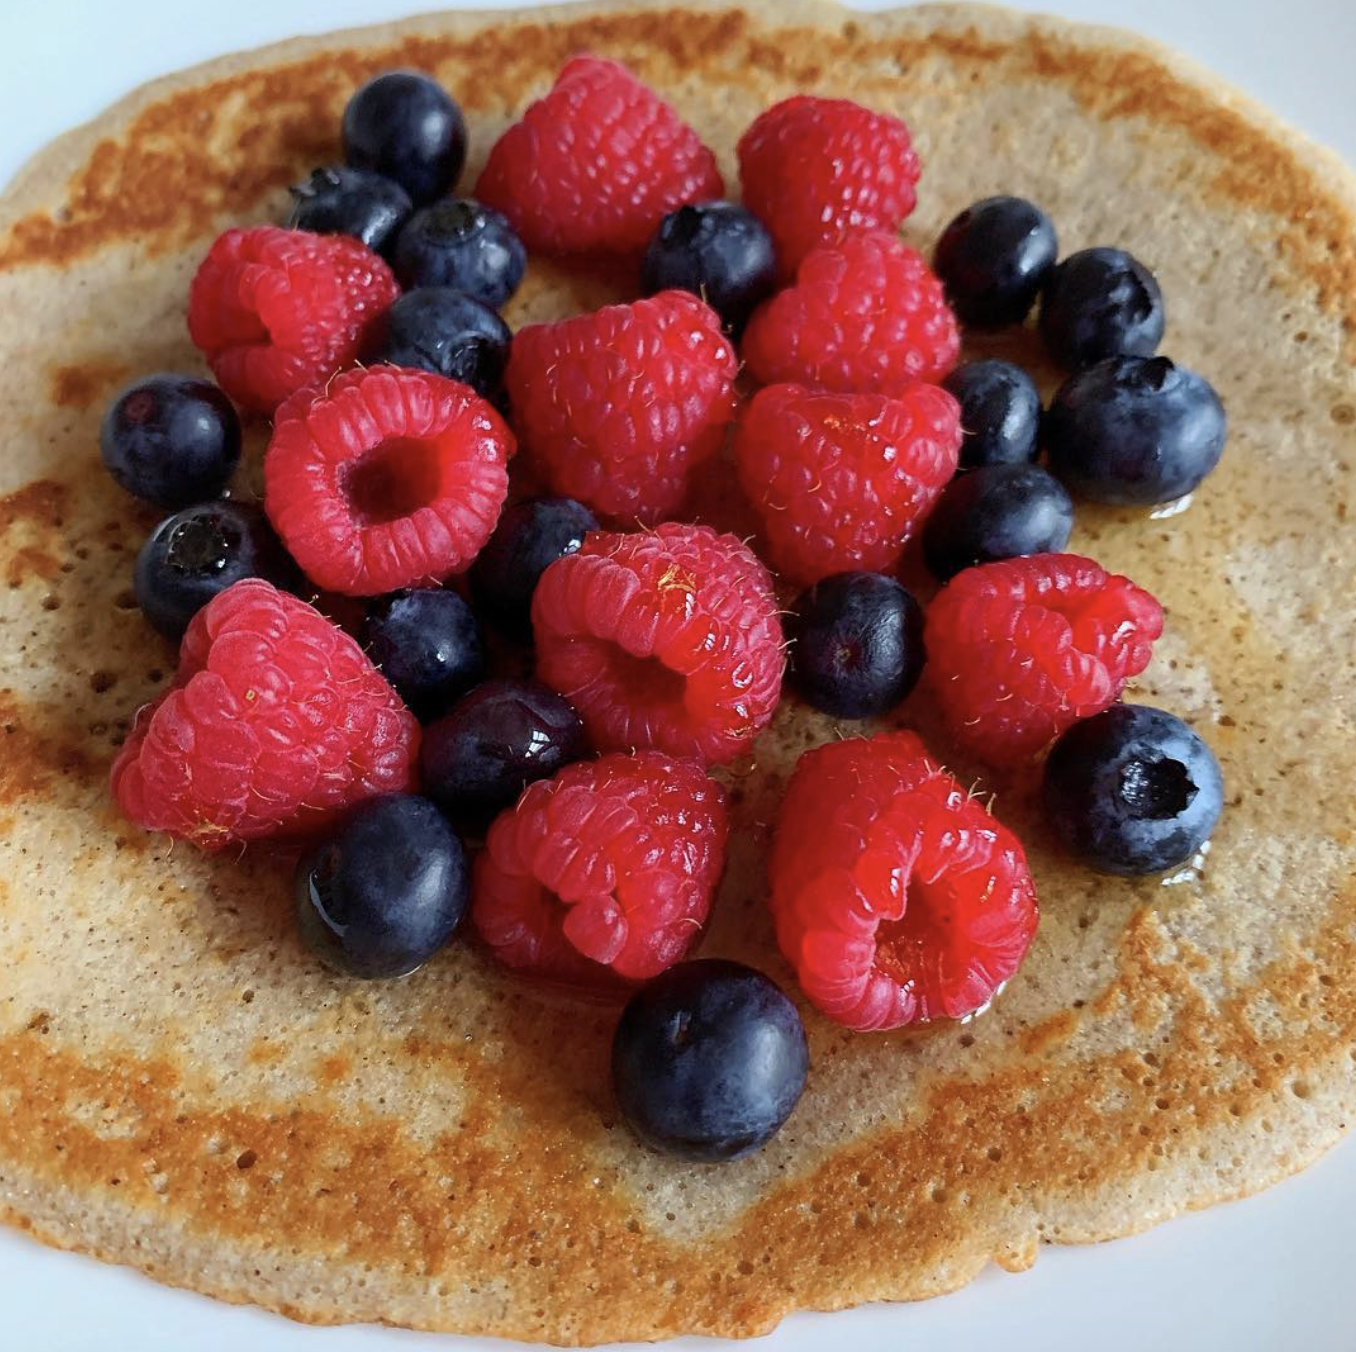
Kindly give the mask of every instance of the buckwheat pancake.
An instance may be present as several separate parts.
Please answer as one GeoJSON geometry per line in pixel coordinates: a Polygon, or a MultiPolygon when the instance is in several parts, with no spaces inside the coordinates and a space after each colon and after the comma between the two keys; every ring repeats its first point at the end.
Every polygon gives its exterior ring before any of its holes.
{"type": "MultiPolygon", "coordinates": [[[[1330,1147],[1356,1113],[1356,742],[1356,549],[1347,515],[1356,442],[1356,190],[1348,170],[1206,75],[1137,38],[998,10],[944,5],[866,17],[817,3],[611,8],[435,16],[232,56],[152,85],[37,156],[0,202],[0,404],[8,430],[0,480],[0,937],[0,1214],[50,1243],[136,1266],[163,1280],[315,1322],[361,1320],[564,1342],[764,1332],[791,1309],[926,1297],[966,1284],[990,1259],[1018,1271],[1044,1241],[1081,1242],[1124,1234],[1272,1183],[1330,1147]],[[106,771],[135,709],[161,687],[176,657],[142,620],[130,595],[130,561],[154,518],[114,487],[97,462],[96,427],[109,393],[132,373],[201,366],[184,329],[187,281],[214,233],[229,224],[282,218],[286,184],[338,153],[339,112],[361,79],[396,64],[433,71],[466,106],[473,141],[468,186],[494,137],[579,49],[619,56],[675,102],[717,151],[731,186],[737,134],[764,105],[798,90],[849,95],[909,121],[925,167],[907,237],[926,249],[955,211],[991,192],[1026,194],[1052,213],[1065,251],[1102,242],[1125,246],[1157,270],[1170,306],[1165,352],[1214,381],[1231,413],[1231,441],[1220,468],[1177,515],[1080,506],[1073,546],[1150,588],[1168,607],[1167,632],[1129,697],[1181,713],[1207,737],[1223,763],[1229,802],[1207,856],[1172,878],[1108,880],[1061,859],[1021,777],[982,781],[1029,848],[1044,918],[1028,963],[990,1010],[967,1024],[854,1036],[805,1009],[813,1062],[809,1089],[786,1129],[763,1152],[725,1167],[683,1165],[642,1151],[615,1118],[606,1063],[615,1007],[573,1002],[507,976],[468,943],[397,984],[365,984],[323,972],[295,939],[288,864],[260,850],[210,859],[129,826],[109,802],[106,771]]],[[[763,906],[763,863],[783,783],[802,748],[848,730],[788,699],[751,760],[730,770],[734,852],[704,952],[744,958],[793,989],[763,906]]],[[[632,295],[627,277],[534,263],[507,316],[515,326],[632,295]]],[[[728,468],[717,462],[697,494],[703,518],[747,531],[728,468]]],[[[1027,331],[970,350],[1002,352],[1055,380],[1027,331]]],[[[913,696],[897,717],[941,746],[926,696],[913,696]]]]}

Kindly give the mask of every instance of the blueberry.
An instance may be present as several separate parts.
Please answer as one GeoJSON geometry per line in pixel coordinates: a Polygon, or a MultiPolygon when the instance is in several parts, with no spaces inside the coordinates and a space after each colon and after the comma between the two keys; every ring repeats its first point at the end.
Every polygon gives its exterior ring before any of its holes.
{"type": "Polygon", "coordinates": [[[417,207],[442,196],[453,187],[464,165],[466,150],[466,127],[460,107],[436,81],[416,71],[396,70],[380,74],[361,87],[350,99],[343,114],[342,133],[345,158],[351,167],[370,169],[398,182],[417,207]]]}
{"type": "Polygon", "coordinates": [[[459,291],[438,287],[412,290],[393,302],[377,326],[370,360],[426,370],[469,385],[491,401],[500,394],[511,338],[510,330],[495,311],[459,291]]]}
{"type": "Polygon", "coordinates": [[[527,257],[525,248],[501,212],[470,199],[448,199],[418,210],[401,231],[393,251],[393,268],[402,288],[445,287],[457,289],[493,308],[501,307],[515,292],[523,279],[527,257]]]}
{"type": "Polygon", "coordinates": [[[502,809],[512,805],[529,782],[550,777],[586,752],[586,742],[579,716],[564,699],[536,680],[488,680],[462,699],[449,713],[425,729],[421,749],[421,770],[426,790],[452,819],[481,828],[502,809]]]}
{"type": "Polygon", "coordinates": [[[100,431],[100,446],[104,467],[127,492],[157,505],[175,509],[218,496],[226,487],[240,459],[241,431],[238,417],[228,398],[210,381],[176,374],[158,374],[136,382],[122,391],[105,414],[100,431]]]}
{"type": "Polygon", "coordinates": [[[802,1096],[810,1060],[804,1029],[796,1008],[775,983],[757,971],[734,961],[708,959],[680,963],[643,986],[627,1003],[614,1036],[611,1061],[614,1089],[621,1112],[638,1138],[655,1149],[692,1161],[717,1162],[738,1158],[763,1146],[780,1130],[802,1096]]]}
{"type": "Polygon", "coordinates": [[[341,165],[316,168],[305,183],[294,185],[290,190],[295,200],[288,227],[322,234],[340,234],[354,237],[375,251],[385,253],[413,209],[409,196],[399,184],[375,172],[341,165]]]}
{"type": "Polygon", "coordinates": [[[882,714],[901,702],[915,686],[923,667],[922,613],[913,596],[894,579],[873,572],[844,572],[821,580],[798,597],[785,624],[789,646],[791,679],[801,695],[815,708],[839,718],[863,718],[882,714]]]}
{"type": "Polygon", "coordinates": [[[959,467],[969,469],[992,464],[1030,463],[1037,456],[1041,416],[1040,396],[1030,376],[1023,369],[1011,363],[994,359],[983,359],[962,364],[943,381],[943,386],[960,404],[963,435],[959,467]]]}
{"type": "Polygon", "coordinates": [[[702,297],[720,316],[729,331],[739,332],[757,305],[773,292],[776,278],[776,262],[771,237],[761,222],[746,209],[728,202],[718,201],[680,207],[663,218],[643,257],[641,277],[642,293],[647,296],[666,289],[681,289],[702,297]]]}
{"type": "Polygon", "coordinates": [[[197,610],[241,578],[262,577],[279,586],[296,587],[300,577],[260,509],[226,500],[194,505],[167,518],[158,525],[139,553],[134,567],[134,593],[144,616],[156,629],[171,639],[180,639],[197,610]]]}
{"type": "Polygon", "coordinates": [[[1119,249],[1101,247],[1082,250],[1061,261],[1046,279],[1039,315],[1039,328],[1046,347],[1055,361],[1074,370],[1115,355],[1152,356],[1162,338],[1165,324],[1164,300],[1154,275],[1131,255],[1119,249]]]}
{"type": "Polygon", "coordinates": [[[1028,200],[1011,196],[995,196],[978,201],[952,220],[941,235],[934,256],[934,268],[960,321],[966,325],[988,329],[1022,323],[1057,257],[1056,231],[1048,216],[1028,200]]]}
{"type": "Polygon", "coordinates": [[[486,662],[479,625],[469,605],[457,593],[439,588],[406,589],[378,598],[368,606],[360,638],[369,655],[407,705],[423,720],[446,713],[454,701],[482,679],[486,662]]]}
{"type": "Polygon", "coordinates": [[[1218,463],[1225,445],[1227,422],[1222,402],[1208,381],[1165,358],[1118,357],[1108,359],[1068,379],[1055,396],[1045,419],[1043,434],[1052,469],[1078,494],[1095,501],[1119,505],[1148,505],[1177,499],[1196,488],[1218,463]]]}
{"type": "Polygon", "coordinates": [[[552,562],[579,549],[586,534],[599,528],[596,517],[579,502],[566,498],[543,498],[523,501],[505,510],[493,534],[471,568],[469,576],[473,596],[480,611],[513,635],[523,637],[531,634],[530,612],[533,593],[543,572],[552,562]]]}
{"type": "Polygon", "coordinates": [[[1050,824],[1066,848],[1094,869],[1129,877],[1162,872],[1188,861],[1210,837],[1223,807],[1223,783],[1219,764],[1207,744],[1179,718],[1157,708],[1121,704],[1072,726],[1055,743],[1044,770],[1043,801],[1050,824]]]}
{"type": "Polygon", "coordinates": [[[461,841],[431,801],[414,795],[392,794],[368,800],[352,812],[333,838],[299,863],[296,875],[296,906],[302,940],[329,966],[348,975],[374,979],[406,975],[425,963],[450,940],[466,912],[469,896],[469,869],[461,841]]]}

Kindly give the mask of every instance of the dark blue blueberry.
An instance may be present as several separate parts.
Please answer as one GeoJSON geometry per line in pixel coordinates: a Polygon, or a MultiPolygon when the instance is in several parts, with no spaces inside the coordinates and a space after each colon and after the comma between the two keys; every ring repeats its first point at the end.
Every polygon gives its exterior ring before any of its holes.
{"type": "Polygon", "coordinates": [[[406,589],[380,597],[368,606],[360,639],[372,660],[406,703],[422,720],[436,717],[447,711],[455,701],[484,677],[485,653],[479,626],[470,606],[455,592],[438,588],[406,589]]]}
{"type": "Polygon", "coordinates": [[[1223,809],[1223,783],[1219,764],[1207,744],[1179,718],[1156,708],[1121,704],[1072,726],[1054,744],[1044,770],[1043,793],[1045,811],[1053,830],[1070,852],[1098,871],[1126,876],[1160,873],[1189,861],[1209,838],[1223,809]]]}
{"type": "Polygon", "coordinates": [[[1056,259],[1058,247],[1056,232],[1048,216],[1028,200],[1010,196],[995,196],[978,201],[952,220],[940,237],[934,256],[934,268],[961,323],[970,327],[992,328],[1022,323],[1056,259]]]}
{"type": "Polygon", "coordinates": [[[461,841],[434,804],[424,797],[392,793],[369,800],[353,811],[332,839],[300,862],[296,875],[296,905],[302,940],[329,966],[348,975],[375,979],[406,975],[424,964],[449,941],[466,913],[469,896],[469,869],[461,841]]]}
{"type": "Polygon", "coordinates": [[[1026,463],[1036,459],[1040,431],[1041,405],[1039,393],[1030,376],[1020,367],[1002,360],[984,359],[962,364],[943,381],[943,386],[960,404],[963,436],[959,468],[970,469],[986,465],[1026,463]]]}
{"type": "Polygon", "coordinates": [[[228,398],[210,381],[176,374],[158,374],[136,382],[121,392],[105,414],[100,430],[100,447],[104,465],[115,480],[131,494],[162,507],[177,508],[218,496],[226,487],[240,459],[241,431],[238,417],[228,398]]]}
{"type": "Polygon", "coordinates": [[[814,707],[839,718],[862,718],[882,714],[901,702],[917,683],[924,662],[922,612],[912,595],[894,579],[872,572],[844,572],[824,579],[800,595],[785,623],[792,681],[801,695],[814,707]]]}
{"type": "Polygon", "coordinates": [[[500,393],[511,340],[510,330],[497,313],[473,298],[450,288],[427,288],[410,291],[392,303],[377,327],[371,360],[426,370],[469,385],[491,401],[500,393]]]}
{"type": "Polygon", "coordinates": [[[463,292],[493,308],[501,307],[518,289],[526,267],[527,251],[502,213],[471,199],[447,199],[418,210],[401,231],[393,252],[393,267],[401,286],[407,290],[418,287],[449,287],[463,292]]]}
{"type": "Polygon", "coordinates": [[[678,964],[643,986],[627,1003],[615,1033],[612,1052],[613,1085],[620,1110],[635,1134],[652,1148],[692,1161],[719,1162],[741,1157],[765,1145],[789,1118],[803,1092],[810,1063],[804,1028],[796,1008],[775,983],[757,971],[734,961],[707,959],[678,964]]]}
{"type": "Polygon", "coordinates": [[[360,88],[347,103],[342,120],[344,154],[348,165],[373,170],[399,183],[418,207],[450,192],[463,168],[466,152],[466,127],[460,107],[436,81],[416,71],[397,70],[378,75],[360,88]]]}
{"type": "Polygon", "coordinates": [[[1220,461],[1228,431],[1225,411],[1214,388],[1201,377],[1163,357],[1120,357],[1108,359],[1068,379],[1055,396],[1045,419],[1043,435],[1051,467],[1075,493],[1092,500],[1117,505],[1146,505],[1171,501],[1195,489],[1220,461]]]}
{"type": "Polygon", "coordinates": [[[776,282],[776,262],[771,236],[759,220],[744,208],[725,201],[682,206],[664,217],[643,258],[641,275],[642,293],[648,296],[667,289],[685,290],[703,298],[717,312],[730,332],[740,331],[756,306],[771,294],[776,282]]]}
{"type": "Polygon", "coordinates": [[[296,203],[288,223],[290,227],[322,234],[340,234],[352,236],[379,253],[385,253],[413,209],[409,196],[399,184],[375,172],[341,165],[317,168],[305,183],[290,188],[296,203]]]}
{"type": "Polygon", "coordinates": [[[1052,359],[1069,369],[1079,369],[1114,355],[1152,356],[1162,338],[1166,321],[1162,294],[1154,275],[1131,255],[1120,249],[1101,247],[1082,250],[1061,261],[1046,279],[1039,315],[1039,330],[1052,359]]]}
{"type": "Polygon", "coordinates": [[[473,596],[480,611],[513,635],[524,637],[531,633],[530,613],[532,598],[542,573],[552,562],[579,549],[586,534],[599,528],[596,518],[584,505],[569,498],[540,498],[521,502],[505,510],[492,536],[472,566],[469,576],[473,596]]]}
{"type": "Polygon", "coordinates": [[[556,693],[534,680],[491,680],[471,691],[449,713],[425,729],[421,747],[421,769],[425,789],[454,820],[483,827],[495,814],[514,803],[528,783],[554,775],[561,767],[585,755],[586,745],[582,724],[573,708],[556,693]]]}
{"type": "Polygon", "coordinates": [[[134,572],[134,591],[138,604],[149,623],[169,638],[179,640],[197,610],[234,583],[247,577],[262,577],[279,586],[296,587],[300,577],[259,508],[223,500],[194,505],[167,518],[158,525],[137,556],[134,572]]]}

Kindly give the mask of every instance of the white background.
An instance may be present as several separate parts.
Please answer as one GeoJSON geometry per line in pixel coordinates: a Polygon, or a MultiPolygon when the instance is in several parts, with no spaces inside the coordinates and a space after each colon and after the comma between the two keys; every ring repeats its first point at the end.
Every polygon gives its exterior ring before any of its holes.
{"type": "MultiPolygon", "coordinates": [[[[792,1317],[758,1351],[804,1352],[827,1345],[957,1352],[1154,1352],[1188,1348],[1195,1352],[1356,1352],[1356,1143],[1340,1148],[1308,1172],[1256,1198],[1179,1219],[1144,1236],[1088,1248],[1045,1248],[1032,1272],[1013,1277],[991,1269],[965,1292],[921,1305],[792,1317]]],[[[112,0],[0,0],[0,183],[53,135],[96,114],[118,96],[155,75],[226,52],[281,38],[416,12],[411,0],[112,0]]],[[[134,1274],[49,1250],[0,1227],[0,1348],[38,1352],[185,1352],[461,1352],[504,1345],[367,1328],[315,1329],[158,1287],[134,1274]]],[[[1043,7],[1073,18],[1133,25],[1191,54],[1356,164],[1356,0],[1051,0],[1043,7]]],[[[715,1349],[712,1342],[671,1343],[674,1352],[715,1349]]]]}

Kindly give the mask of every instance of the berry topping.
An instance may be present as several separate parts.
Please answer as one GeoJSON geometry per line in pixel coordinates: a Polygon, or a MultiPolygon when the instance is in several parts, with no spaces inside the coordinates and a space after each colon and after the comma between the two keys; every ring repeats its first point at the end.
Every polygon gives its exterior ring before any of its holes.
{"type": "Polygon", "coordinates": [[[558,322],[528,326],[515,335],[505,379],[518,431],[553,492],[578,499],[600,514],[626,524],[659,520],[677,510],[687,493],[689,471],[720,449],[735,408],[736,357],[711,308],[685,292],[671,291],[630,304],[616,305],[558,322]]]}
{"type": "Polygon", "coordinates": [[[951,221],[939,239],[933,263],[956,315],[965,326],[992,328],[1023,323],[1056,259],[1058,249],[1055,228],[1046,214],[1024,198],[998,195],[975,203],[951,221]]]}
{"type": "Polygon", "coordinates": [[[790,661],[789,674],[796,689],[812,706],[835,717],[860,718],[881,715],[898,705],[915,686],[924,663],[922,612],[911,594],[896,580],[871,572],[845,572],[823,579],[799,597],[786,623],[790,661]]]}
{"type": "Polygon", "coordinates": [[[724,764],[746,751],[776,710],[784,666],[781,630],[769,575],[753,553],[737,539],[701,526],[666,523],[646,533],[589,535],[580,550],[545,569],[532,605],[539,675],[578,709],[593,744],[602,751],[654,747],[672,754],[724,764]]]}
{"type": "Polygon", "coordinates": [[[280,834],[295,835],[317,831],[342,810],[377,794],[411,788],[420,740],[418,724],[355,642],[307,604],[258,578],[235,583],[200,610],[185,633],[175,683],[157,702],[142,709],[110,772],[113,795],[129,818],[148,831],[163,831],[208,850],[280,834]]]}
{"type": "Polygon", "coordinates": [[[1058,739],[1046,764],[1043,786],[1046,814],[1055,832],[1067,849],[1088,865],[1103,872],[1128,876],[1158,873],[1188,862],[1207,841],[1222,812],[1223,784],[1219,764],[1207,744],[1180,719],[1160,709],[1121,704],[1074,725],[1058,739]]]}
{"type": "Polygon", "coordinates": [[[377,599],[367,607],[360,639],[370,658],[413,712],[425,721],[446,711],[457,698],[483,679],[485,656],[480,630],[472,610],[457,593],[437,587],[398,591],[377,599]]]}
{"type": "Polygon", "coordinates": [[[400,284],[407,289],[418,287],[451,287],[493,307],[502,306],[519,288],[526,266],[526,250],[502,214],[471,199],[450,199],[434,203],[417,211],[400,233],[393,255],[393,267],[400,284]]]}
{"type": "Polygon", "coordinates": [[[350,595],[371,596],[404,587],[440,583],[471,560],[491,534],[507,492],[507,461],[514,449],[513,435],[497,413],[468,387],[420,370],[381,367],[345,372],[321,390],[302,391],[279,409],[265,459],[265,505],[271,520],[295,560],[318,587],[350,595]]]}
{"type": "Polygon", "coordinates": [[[746,329],[741,352],[753,376],[762,383],[790,381],[837,390],[897,394],[918,381],[936,381],[952,370],[959,348],[959,332],[940,285],[920,255],[891,234],[868,232],[849,235],[837,244],[823,246],[809,254],[799,268],[795,284],[760,307],[746,329]]]}
{"type": "Polygon", "coordinates": [[[956,368],[941,384],[959,403],[963,437],[960,454],[960,468],[969,469],[1000,463],[1026,463],[1036,459],[1041,425],[1041,400],[1033,380],[1021,367],[1001,360],[986,359],[968,362],[956,368]]]}
{"type": "Polygon", "coordinates": [[[146,378],[124,389],[105,413],[100,430],[100,449],[104,466],[119,485],[134,496],[163,507],[174,508],[216,497],[225,489],[240,459],[241,429],[235,410],[221,390],[207,380],[165,373],[146,378]]]}
{"type": "Polygon", "coordinates": [[[743,200],[770,227],[784,275],[791,275],[806,255],[849,229],[876,228],[894,232],[914,208],[920,168],[906,125],[896,117],[873,112],[850,100],[798,95],[771,106],[748,127],[737,145],[743,200]]]}
{"type": "Polygon", "coordinates": [[[476,868],[471,918],[479,935],[507,966],[578,983],[606,979],[608,970],[627,980],[646,980],[680,960],[700,937],[724,863],[727,826],[723,792],[696,763],[647,752],[632,755],[615,754],[567,767],[552,779],[530,784],[516,805],[496,818],[476,868]]]}
{"type": "Polygon", "coordinates": [[[783,574],[803,584],[849,569],[885,570],[897,563],[904,545],[956,471],[961,437],[956,400],[936,386],[917,384],[902,390],[896,399],[882,394],[840,394],[819,392],[792,384],[778,384],[763,388],[741,412],[734,440],[735,462],[741,485],[761,518],[772,564],[783,574]]]}
{"type": "Polygon", "coordinates": [[[795,1006],[771,980],[753,969],[731,961],[710,959],[681,963],[645,985],[627,1003],[613,1038],[612,1077],[619,1108],[634,1133],[652,1148],[690,1161],[719,1162],[741,1157],[768,1143],[790,1116],[803,1092],[810,1062],[804,1028],[795,1006]]]}
{"type": "Polygon", "coordinates": [[[770,900],[779,944],[809,999],[828,1017],[856,1030],[880,1030],[942,1018],[962,1018],[982,1010],[1019,968],[1039,922],[1035,893],[1021,843],[931,757],[915,733],[903,731],[821,745],[800,757],[779,814],[770,868],[770,900]]]}
{"type": "Polygon", "coordinates": [[[511,338],[510,329],[495,311],[464,293],[446,287],[414,289],[399,298],[386,312],[375,332],[371,360],[431,372],[470,386],[489,401],[499,399],[511,338]]]}
{"type": "Polygon", "coordinates": [[[299,927],[303,940],[328,966],[344,974],[371,979],[398,977],[414,972],[448,942],[463,918],[469,902],[469,870],[461,842],[434,805],[424,797],[390,793],[363,803],[350,814],[334,837],[298,865],[295,892],[299,927]]]}
{"type": "Polygon", "coordinates": [[[929,674],[951,734],[971,755],[994,765],[1015,763],[1034,755],[1074,722],[1105,709],[1117,699],[1127,681],[1145,669],[1164,620],[1158,601],[1123,576],[1111,575],[1091,560],[1072,554],[1047,554],[986,564],[960,573],[939,594],[927,611],[925,635],[929,674]]]}
{"type": "Polygon", "coordinates": [[[686,203],[721,197],[724,187],[712,153],[673,108],[617,61],[580,55],[568,62],[545,97],[529,106],[520,121],[507,129],[492,149],[475,189],[477,198],[503,211],[529,249],[546,253],[639,256],[665,214],[686,203]]]}
{"type": "Polygon", "coordinates": [[[215,241],[191,282],[187,323],[193,342],[202,351],[222,387],[242,408],[270,415],[279,403],[304,386],[322,381],[358,356],[367,327],[398,295],[398,286],[383,259],[347,235],[323,235],[262,225],[248,230],[228,229],[215,241]]]}
{"type": "Polygon", "coordinates": [[[1092,500],[1119,505],[1147,505],[1174,500],[1194,490],[1214,468],[1223,454],[1227,431],[1226,413],[1216,392],[1205,379],[1163,357],[1123,357],[1104,360],[1067,380],[1051,402],[1044,433],[1052,469],[1077,493],[1092,500]]]}
{"type": "Polygon", "coordinates": [[[375,172],[341,165],[317,168],[305,183],[294,185],[290,190],[295,202],[288,227],[322,234],[340,234],[353,237],[374,251],[386,255],[413,208],[409,196],[399,184],[375,172]]]}
{"type": "Polygon", "coordinates": [[[1131,255],[1119,249],[1100,247],[1079,251],[1060,262],[1047,277],[1040,305],[1039,328],[1047,349],[1056,361],[1073,370],[1115,355],[1152,356],[1163,336],[1165,321],[1163,297],[1154,275],[1131,255]]]}

